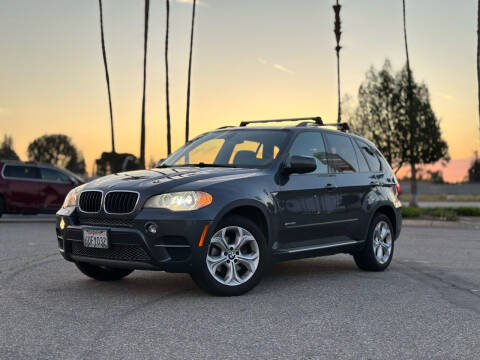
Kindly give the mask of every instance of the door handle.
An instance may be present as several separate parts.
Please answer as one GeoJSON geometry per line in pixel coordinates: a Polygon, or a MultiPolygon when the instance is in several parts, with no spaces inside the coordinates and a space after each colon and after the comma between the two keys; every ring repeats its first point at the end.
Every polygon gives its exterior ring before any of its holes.
{"type": "Polygon", "coordinates": [[[335,189],[336,187],[337,186],[331,183],[329,183],[325,185],[325,189],[328,191],[331,191],[335,189]]]}

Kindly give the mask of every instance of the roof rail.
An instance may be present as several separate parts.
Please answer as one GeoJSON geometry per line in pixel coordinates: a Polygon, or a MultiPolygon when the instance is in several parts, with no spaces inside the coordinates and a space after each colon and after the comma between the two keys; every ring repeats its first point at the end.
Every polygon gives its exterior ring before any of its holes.
{"type": "Polygon", "coordinates": [[[240,127],[244,127],[250,124],[259,123],[281,122],[304,121],[311,120],[317,125],[323,125],[323,122],[320,116],[316,116],[317,117],[292,118],[281,119],[263,120],[243,121],[240,123],[240,127]]]}

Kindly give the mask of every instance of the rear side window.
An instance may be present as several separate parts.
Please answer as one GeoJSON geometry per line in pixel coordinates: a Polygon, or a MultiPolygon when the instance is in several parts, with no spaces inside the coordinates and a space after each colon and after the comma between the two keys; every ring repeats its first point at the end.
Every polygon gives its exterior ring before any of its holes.
{"type": "Polygon", "coordinates": [[[37,167],[20,165],[5,165],[5,167],[3,173],[4,177],[9,178],[32,179],[38,179],[40,178],[38,169],[37,167]]]}
{"type": "Polygon", "coordinates": [[[358,165],[356,155],[351,141],[349,137],[345,135],[326,133],[327,149],[327,155],[329,160],[329,164],[331,172],[340,173],[350,173],[358,171],[358,165]]]}
{"type": "Polygon", "coordinates": [[[46,181],[57,182],[65,183],[69,183],[70,181],[69,177],[65,174],[59,171],[52,169],[44,168],[40,168],[40,172],[42,180],[46,181]]]}
{"type": "Polygon", "coordinates": [[[297,136],[292,145],[289,152],[290,156],[298,155],[299,156],[306,156],[315,158],[317,167],[313,173],[320,174],[327,174],[328,170],[327,159],[325,151],[325,147],[322,135],[320,132],[303,132],[297,136]]]}
{"type": "Polygon", "coordinates": [[[373,172],[377,172],[381,171],[381,163],[379,159],[372,149],[367,144],[362,141],[357,141],[357,143],[361,149],[362,152],[366,159],[371,171],[373,172]]]}
{"type": "Polygon", "coordinates": [[[359,171],[362,172],[369,172],[370,170],[366,160],[359,147],[356,141],[352,141],[353,144],[355,149],[359,166],[359,171]]]}

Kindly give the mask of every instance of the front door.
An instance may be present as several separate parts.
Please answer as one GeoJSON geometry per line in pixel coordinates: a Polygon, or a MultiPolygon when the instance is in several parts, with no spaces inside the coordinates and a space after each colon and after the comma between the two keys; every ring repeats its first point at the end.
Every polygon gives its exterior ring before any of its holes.
{"type": "Polygon", "coordinates": [[[329,174],[323,139],[321,131],[305,131],[297,136],[290,149],[289,156],[297,155],[314,157],[318,166],[313,173],[284,175],[279,176],[279,190],[276,195],[276,199],[280,212],[281,220],[279,245],[286,248],[300,246],[304,243],[317,243],[328,242],[332,235],[332,220],[334,220],[337,203],[335,176],[329,174]]]}
{"type": "Polygon", "coordinates": [[[67,194],[73,187],[72,181],[70,179],[65,173],[52,168],[40,167],[40,172],[43,185],[42,188],[42,202],[41,206],[44,211],[49,211],[54,212],[60,209],[67,194]]]}

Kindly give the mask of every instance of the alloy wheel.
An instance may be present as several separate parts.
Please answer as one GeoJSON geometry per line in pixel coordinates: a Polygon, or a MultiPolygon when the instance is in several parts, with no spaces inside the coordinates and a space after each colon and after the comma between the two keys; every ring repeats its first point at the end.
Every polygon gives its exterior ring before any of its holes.
{"type": "Polygon", "coordinates": [[[381,264],[385,264],[389,259],[391,255],[392,251],[392,234],[389,226],[386,221],[381,220],[376,224],[373,234],[373,249],[375,256],[376,260],[381,264]]]}
{"type": "Polygon", "coordinates": [[[235,286],[240,285],[248,281],[255,273],[259,264],[260,252],[258,244],[254,236],[247,230],[238,226],[227,226],[216,232],[211,239],[207,254],[206,261],[207,266],[210,273],[217,281],[224,285],[231,286],[235,286]]]}

